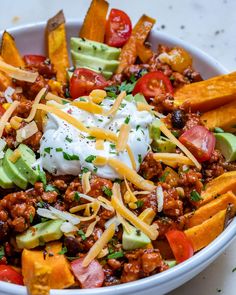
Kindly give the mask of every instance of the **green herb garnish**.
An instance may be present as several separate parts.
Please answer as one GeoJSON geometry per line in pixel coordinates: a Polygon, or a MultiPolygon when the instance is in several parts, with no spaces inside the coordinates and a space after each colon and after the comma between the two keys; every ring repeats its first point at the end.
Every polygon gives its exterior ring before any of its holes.
{"type": "Polygon", "coordinates": [[[135,203],[137,206],[137,208],[141,208],[143,206],[144,202],[141,200],[136,201],[135,203]]]}
{"type": "Polygon", "coordinates": [[[0,246],[0,259],[2,259],[5,255],[5,253],[4,246],[0,246]]]}
{"type": "Polygon", "coordinates": [[[84,232],[81,228],[80,231],[79,229],[77,233],[81,236],[82,240],[86,240],[86,237],[84,232]]]}
{"type": "Polygon", "coordinates": [[[40,168],[39,164],[37,167],[39,181],[40,180],[43,184],[45,186],[47,182],[46,178],[46,175],[44,171],[40,169],[40,168]]]}
{"type": "Polygon", "coordinates": [[[57,253],[60,255],[65,255],[63,254],[67,253],[67,247],[63,246],[65,247],[61,247],[63,248],[57,253]]]}
{"type": "Polygon", "coordinates": [[[202,200],[202,198],[197,191],[193,190],[190,194],[190,199],[195,202],[200,202],[198,201],[202,200]]]}
{"type": "Polygon", "coordinates": [[[88,163],[91,163],[95,160],[96,156],[94,155],[90,155],[84,160],[88,163]]]}
{"type": "Polygon", "coordinates": [[[159,179],[160,182],[165,182],[166,178],[170,172],[169,171],[165,171],[161,177],[159,179]]]}
{"type": "Polygon", "coordinates": [[[127,117],[126,118],[124,122],[125,124],[129,124],[130,120],[130,115],[127,117]]]}
{"type": "Polygon", "coordinates": [[[58,188],[52,185],[53,184],[49,184],[47,185],[46,185],[44,189],[45,189],[46,192],[51,192],[55,191],[55,192],[59,193],[59,192],[58,188]]]}
{"type": "Polygon", "coordinates": [[[65,140],[71,143],[73,140],[74,139],[72,139],[67,136],[66,136],[65,140]]]}
{"type": "Polygon", "coordinates": [[[122,251],[117,251],[119,252],[115,252],[113,253],[108,255],[107,258],[110,259],[115,259],[123,257],[124,255],[122,251]]]}
{"type": "Polygon", "coordinates": [[[50,147],[46,147],[48,148],[44,148],[44,151],[49,154],[50,154],[50,152],[52,148],[50,147]]]}
{"type": "Polygon", "coordinates": [[[111,197],[112,195],[112,190],[106,186],[104,186],[103,185],[102,190],[108,197],[111,197]]]}
{"type": "Polygon", "coordinates": [[[74,195],[74,200],[76,201],[80,201],[80,196],[78,192],[75,192],[74,195]]]}
{"type": "Polygon", "coordinates": [[[138,154],[138,161],[140,165],[142,162],[142,158],[141,154],[138,154]]]}
{"type": "Polygon", "coordinates": [[[56,152],[62,152],[64,150],[61,148],[56,148],[56,152]]]}
{"type": "Polygon", "coordinates": [[[72,154],[74,155],[71,155],[65,152],[63,152],[63,158],[70,161],[75,160],[79,160],[80,159],[78,155],[72,154]]]}

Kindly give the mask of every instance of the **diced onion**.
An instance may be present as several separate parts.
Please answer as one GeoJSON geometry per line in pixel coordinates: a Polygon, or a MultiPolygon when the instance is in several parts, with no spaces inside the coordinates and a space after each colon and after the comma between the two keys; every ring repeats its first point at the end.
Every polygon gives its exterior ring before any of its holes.
{"type": "Polygon", "coordinates": [[[156,193],[158,208],[158,212],[161,212],[163,210],[164,200],[164,195],[163,190],[161,185],[158,185],[156,189],[156,193]]]}
{"type": "Polygon", "coordinates": [[[16,141],[20,143],[21,142],[27,139],[33,135],[37,132],[38,132],[38,128],[35,122],[36,121],[33,121],[21,128],[16,131],[16,141]]]}
{"type": "Polygon", "coordinates": [[[11,87],[7,87],[7,88],[4,93],[4,96],[6,100],[8,103],[12,103],[13,102],[12,97],[13,93],[14,95],[15,89],[11,87]]]}
{"type": "Polygon", "coordinates": [[[5,149],[6,145],[7,145],[5,140],[1,138],[0,139],[0,151],[3,151],[5,149]]]}
{"type": "Polygon", "coordinates": [[[59,219],[48,209],[42,208],[38,208],[37,210],[37,214],[42,217],[50,219],[59,219]]]}
{"type": "Polygon", "coordinates": [[[61,226],[60,228],[63,233],[70,233],[78,230],[79,229],[70,222],[66,221],[61,225],[61,226]]]}
{"type": "Polygon", "coordinates": [[[54,215],[60,219],[67,221],[68,221],[74,225],[76,225],[80,223],[80,219],[77,216],[70,213],[69,212],[61,211],[51,206],[49,206],[49,209],[53,214],[54,215]]]}
{"type": "Polygon", "coordinates": [[[7,122],[8,122],[13,113],[19,105],[21,103],[18,101],[14,101],[10,106],[5,112],[2,116],[0,120],[0,137],[2,137],[3,132],[7,122]]]}
{"type": "Polygon", "coordinates": [[[113,217],[106,222],[104,226],[106,227],[104,228],[108,228],[111,224],[115,224],[116,231],[117,229],[118,231],[118,227],[121,223],[121,222],[117,216],[115,216],[113,217]]]}

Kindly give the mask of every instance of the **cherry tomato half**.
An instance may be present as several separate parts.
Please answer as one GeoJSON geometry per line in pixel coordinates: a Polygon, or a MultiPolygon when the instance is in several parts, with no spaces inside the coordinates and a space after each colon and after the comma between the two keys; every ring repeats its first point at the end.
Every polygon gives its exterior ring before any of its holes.
{"type": "Polygon", "coordinates": [[[132,31],[132,26],[131,21],[128,15],[124,12],[120,10],[116,9],[112,9],[110,12],[107,22],[106,26],[105,43],[109,45],[110,46],[117,47],[121,47],[126,43],[130,36],[132,31]]]}
{"type": "Polygon", "coordinates": [[[184,232],[177,230],[171,230],[166,233],[166,237],[169,243],[175,258],[178,263],[180,263],[188,259],[193,256],[194,252],[193,247],[191,243],[186,236],[184,232]]]}
{"type": "Polygon", "coordinates": [[[203,126],[201,126],[197,125],[186,131],[179,137],[179,141],[189,149],[199,162],[203,162],[206,161],[210,159],[215,147],[215,137],[213,133],[203,126]]]}
{"type": "Polygon", "coordinates": [[[160,71],[156,71],[154,72],[150,72],[146,74],[138,80],[135,86],[133,91],[133,95],[140,93],[142,94],[148,99],[160,94],[165,94],[169,93],[169,94],[173,95],[174,91],[170,81],[168,77],[161,72],[160,71]]]}
{"type": "Polygon", "coordinates": [[[80,68],[75,70],[70,80],[70,92],[72,99],[76,99],[77,98],[85,95],[89,95],[90,92],[95,89],[104,89],[108,84],[104,77],[100,74],[97,73],[91,70],[83,68],[80,68]]]}
{"type": "Polygon", "coordinates": [[[4,114],[6,110],[5,109],[0,103],[0,117],[4,114]]]}
{"type": "Polygon", "coordinates": [[[24,55],[23,60],[24,58],[25,63],[29,66],[33,67],[37,67],[46,60],[46,57],[41,55],[24,55]]]}
{"type": "Polygon", "coordinates": [[[23,276],[16,271],[10,266],[6,265],[0,265],[0,281],[3,281],[20,285],[24,285],[23,280],[23,276]]]}

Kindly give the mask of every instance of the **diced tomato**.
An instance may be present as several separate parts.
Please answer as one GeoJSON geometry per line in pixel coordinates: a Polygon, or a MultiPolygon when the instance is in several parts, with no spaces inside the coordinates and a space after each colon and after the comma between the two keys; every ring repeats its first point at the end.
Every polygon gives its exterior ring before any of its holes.
{"type": "Polygon", "coordinates": [[[23,280],[23,278],[21,274],[20,274],[11,267],[7,265],[0,265],[0,281],[3,281],[20,285],[24,285],[23,280]]]}
{"type": "Polygon", "coordinates": [[[215,147],[215,137],[213,133],[203,126],[201,126],[197,125],[186,131],[179,137],[179,141],[189,149],[199,162],[203,162],[206,161],[210,159],[215,147]]]}
{"type": "Polygon", "coordinates": [[[41,55],[24,55],[24,58],[23,56],[25,63],[29,66],[38,68],[37,67],[46,60],[46,57],[41,55]]]}
{"type": "Polygon", "coordinates": [[[0,104],[0,117],[5,113],[6,109],[0,104]]]}
{"type": "Polygon", "coordinates": [[[116,9],[112,9],[110,12],[107,22],[106,29],[105,39],[105,43],[109,45],[110,46],[117,47],[121,47],[126,43],[130,36],[132,31],[132,24],[130,19],[128,15],[124,12],[120,10],[116,9]]]}
{"type": "Polygon", "coordinates": [[[95,72],[91,70],[83,68],[80,68],[75,70],[70,80],[70,92],[72,99],[76,99],[77,98],[85,95],[89,95],[90,92],[95,89],[104,89],[108,84],[104,77],[102,75],[95,72]]]}
{"type": "Polygon", "coordinates": [[[94,260],[86,267],[82,267],[83,259],[84,258],[82,258],[74,260],[71,264],[71,267],[74,274],[78,281],[79,281],[81,288],[85,289],[86,288],[94,288],[101,287],[103,283],[104,279],[104,272],[101,265],[100,265],[98,261],[94,260]]]}
{"type": "Polygon", "coordinates": [[[135,86],[133,91],[133,95],[140,93],[144,95],[146,99],[152,98],[161,94],[165,94],[169,93],[169,94],[173,95],[173,88],[171,83],[168,77],[161,72],[160,71],[156,71],[154,72],[150,72],[146,74],[138,80],[135,86]]]}
{"type": "Polygon", "coordinates": [[[169,243],[175,258],[178,263],[180,263],[188,259],[193,256],[194,252],[193,247],[191,243],[186,236],[184,232],[177,230],[171,230],[166,233],[166,237],[169,243]]]}

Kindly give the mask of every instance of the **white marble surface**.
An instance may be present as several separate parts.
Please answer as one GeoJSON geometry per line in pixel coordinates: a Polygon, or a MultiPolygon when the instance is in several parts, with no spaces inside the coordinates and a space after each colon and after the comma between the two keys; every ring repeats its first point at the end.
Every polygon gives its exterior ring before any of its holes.
{"type": "MultiPolygon", "coordinates": [[[[195,45],[214,57],[230,70],[236,70],[236,1],[234,0],[127,0],[110,0],[111,6],[123,9],[130,15],[134,23],[143,12],[158,19],[156,29],[165,31],[189,42],[195,45]]],[[[67,18],[82,19],[91,0],[10,0],[0,0],[0,30],[19,25],[45,20],[55,14],[59,9],[63,9],[67,18]]],[[[213,295],[217,294],[236,295],[236,272],[231,272],[236,266],[236,240],[212,265],[196,277],[183,286],[172,292],[168,295],[213,295]]]]}

